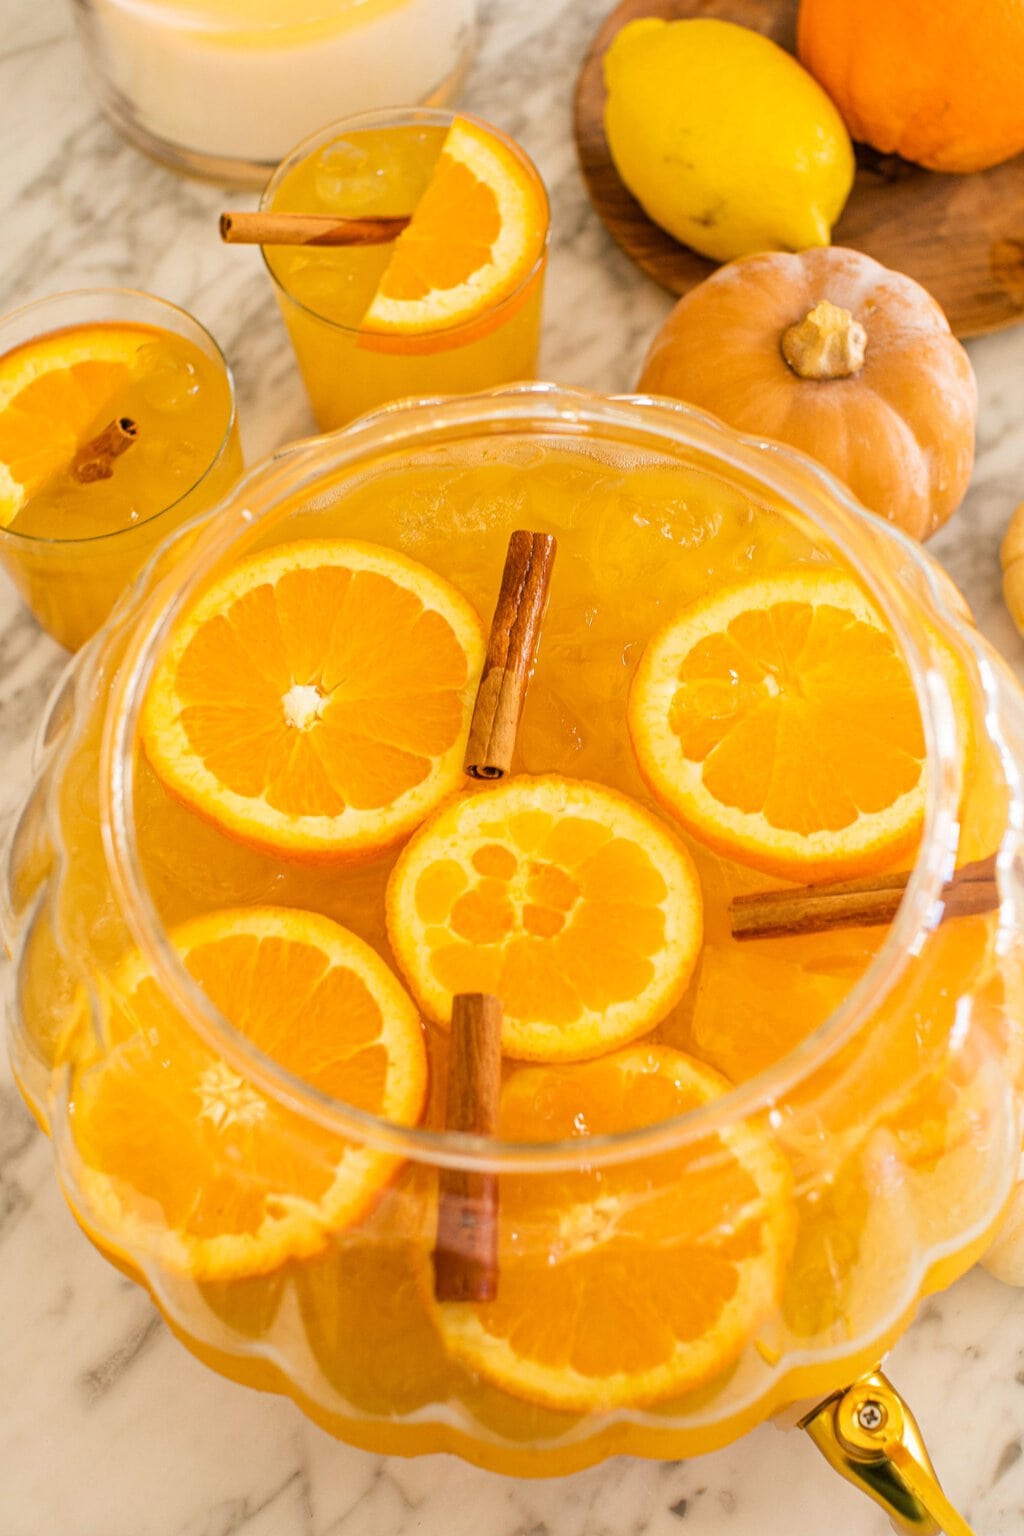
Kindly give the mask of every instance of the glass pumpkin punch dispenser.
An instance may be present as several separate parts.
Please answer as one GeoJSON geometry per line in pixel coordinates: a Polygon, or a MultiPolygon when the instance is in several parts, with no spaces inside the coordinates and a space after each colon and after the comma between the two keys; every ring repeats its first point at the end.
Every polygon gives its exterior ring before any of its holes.
{"type": "Polygon", "coordinates": [[[10,1047],[21,1090],[50,1134],[66,1198],[91,1241],[143,1285],[187,1348],[239,1381],[289,1394],[316,1422],[354,1445],[400,1455],[445,1450],[512,1473],[561,1474],[619,1453],[680,1458],[721,1446],[770,1416],[797,1423],[907,1531],[958,1531],[908,1411],[876,1368],[925,1295],[949,1284],[986,1251],[1014,1187],[1021,1139],[1021,838],[1024,699],[936,567],[908,539],[859,514],[838,485],[800,456],[744,440],[685,407],[532,387],[394,407],[276,456],[163,550],[62,680],[40,737],[37,778],[7,852],[4,899],[15,974],[10,1047]],[[490,776],[466,775],[483,707],[509,754],[490,776]]]}

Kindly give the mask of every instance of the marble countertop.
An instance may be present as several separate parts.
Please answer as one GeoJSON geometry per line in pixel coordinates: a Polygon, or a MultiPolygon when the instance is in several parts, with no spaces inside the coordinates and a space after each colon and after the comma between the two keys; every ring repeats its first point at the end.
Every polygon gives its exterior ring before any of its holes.
{"type": "MultiPolygon", "coordinates": [[[[284,1401],[247,1392],[207,1372],[176,1344],[142,1293],[107,1266],[78,1232],[59,1195],[47,1144],[23,1109],[4,1063],[0,1084],[0,1536],[447,1536],[819,1536],[879,1536],[889,1528],[880,1512],[836,1479],[801,1436],[765,1427],[724,1452],[688,1463],[651,1464],[622,1458],[572,1478],[533,1483],[499,1478],[441,1456],[408,1462],[378,1459],[334,1443],[284,1401]]],[[[236,373],[247,462],[312,429],[310,417],[258,253],[221,248],[214,227],[224,195],[166,173],[123,144],[94,107],[66,0],[0,0],[0,312],[45,294],[85,285],[122,283],[160,293],[196,313],[216,333],[236,373]]],[[[554,217],[543,370],[552,379],[614,392],[632,385],[646,342],[671,302],[615,249],[586,203],[570,137],[570,103],[578,63],[610,0],[484,0],[481,43],[464,101],[523,141],[551,188],[554,217]]],[[[914,1405],[949,1494],[981,1536],[1018,1536],[1024,1524],[1024,1297],[977,1271],[925,1306],[887,1368],[914,1405]]],[[[932,548],[964,590],[985,632],[1024,676],[1024,650],[1000,603],[997,543],[1012,507],[1024,494],[1024,433],[1019,429],[1024,343],[1024,327],[970,344],[982,396],[977,471],[965,506],[932,548]]],[[[36,628],[4,581],[0,593],[0,831],[27,788],[31,734],[65,657],[36,628]]]]}

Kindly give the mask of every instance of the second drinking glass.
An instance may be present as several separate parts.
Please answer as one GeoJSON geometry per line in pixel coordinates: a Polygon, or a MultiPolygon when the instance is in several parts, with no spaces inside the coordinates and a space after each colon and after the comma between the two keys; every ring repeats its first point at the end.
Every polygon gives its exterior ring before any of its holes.
{"type": "Polygon", "coordinates": [[[364,220],[413,216],[408,229],[389,243],[338,247],[265,245],[263,252],[319,427],[336,429],[367,410],[399,397],[471,392],[535,376],[549,228],[549,202],[539,173],[519,146],[497,130],[470,117],[434,110],[406,110],[366,114],[337,123],[302,143],[277,169],[261,200],[261,212],[302,212],[364,220]]]}
{"type": "Polygon", "coordinates": [[[68,649],[76,649],[94,633],[130,581],[169,533],[225,496],[243,470],[232,377],[224,356],[210,334],[188,313],[153,295],[118,289],[86,289],[42,299],[2,318],[0,329],[0,562],[43,628],[68,649]]]}

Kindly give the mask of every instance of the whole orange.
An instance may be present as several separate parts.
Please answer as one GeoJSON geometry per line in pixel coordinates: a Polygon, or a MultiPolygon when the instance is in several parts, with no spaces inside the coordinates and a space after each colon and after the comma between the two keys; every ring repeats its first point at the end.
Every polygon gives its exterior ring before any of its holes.
{"type": "Polygon", "coordinates": [[[836,103],[853,138],[938,171],[969,172],[986,168],[1024,151],[1024,0],[831,0],[801,0],[798,22],[798,56],[836,103]]]}

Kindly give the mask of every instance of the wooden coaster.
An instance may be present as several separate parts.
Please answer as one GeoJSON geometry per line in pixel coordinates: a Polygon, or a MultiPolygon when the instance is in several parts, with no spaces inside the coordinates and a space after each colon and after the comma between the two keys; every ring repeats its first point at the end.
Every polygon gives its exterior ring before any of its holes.
{"type": "MultiPolygon", "coordinates": [[[[957,176],[928,172],[895,156],[883,156],[866,146],[857,146],[858,167],[853,191],[833,235],[833,243],[857,249],[917,280],[939,300],[957,336],[968,337],[1004,328],[1024,320],[1024,155],[987,171],[957,176]]],[[[645,15],[673,19],[700,15],[735,22],[758,30],[795,53],[797,0],[622,0],[599,30],[582,67],[576,90],[574,129],[580,162],[592,203],[612,237],[643,271],[673,293],[683,295],[716,267],[653,224],[621,181],[611,159],[603,127],[604,101],[603,56],[615,35],[626,22],[645,15]]]]}

